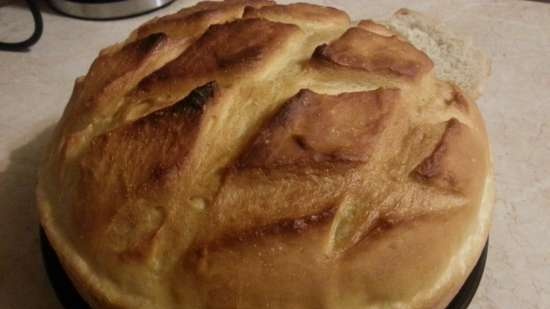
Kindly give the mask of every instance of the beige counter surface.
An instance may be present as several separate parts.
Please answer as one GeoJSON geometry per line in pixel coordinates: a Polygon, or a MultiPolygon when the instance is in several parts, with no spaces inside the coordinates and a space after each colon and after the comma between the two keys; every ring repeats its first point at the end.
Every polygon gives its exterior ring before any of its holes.
{"type": "MultiPolygon", "coordinates": [[[[441,0],[421,1],[328,0],[316,2],[346,9],[355,20],[362,17],[381,18],[404,6],[428,13],[446,22],[451,28],[471,35],[478,45],[492,57],[492,76],[482,97],[478,102],[486,121],[492,144],[497,184],[497,203],[491,236],[487,268],[480,288],[471,308],[496,309],[550,309],[550,3],[523,1],[501,1],[485,0],[469,1],[441,0]]],[[[84,74],[99,49],[122,39],[138,24],[149,19],[150,15],[122,21],[100,22],[81,21],[60,16],[44,7],[45,32],[38,44],[28,53],[0,52],[0,309],[61,309],[44,273],[39,247],[38,223],[34,200],[34,189],[41,148],[46,142],[69,97],[74,79],[84,74]]],[[[0,0],[0,42],[22,38],[31,32],[32,21],[21,5],[24,1],[0,0]]],[[[174,11],[195,1],[176,1],[173,5],[151,15],[157,15],[174,11]]]]}

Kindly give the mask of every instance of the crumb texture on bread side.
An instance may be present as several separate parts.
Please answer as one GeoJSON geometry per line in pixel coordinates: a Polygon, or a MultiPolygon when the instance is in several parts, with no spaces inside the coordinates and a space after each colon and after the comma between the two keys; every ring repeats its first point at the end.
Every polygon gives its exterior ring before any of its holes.
{"type": "Polygon", "coordinates": [[[268,0],[204,1],[169,16],[154,19],[135,30],[126,41],[103,50],[84,77],[78,80],[50,147],[37,191],[41,220],[53,246],[81,293],[96,309],[127,308],[256,308],[373,308],[422,308],[443,306],[469,273],[484,243],[488,218],[479,219],[489,205],[482,204],[491,167],[484,124],[472,98],[473,84],[465,84],[457,77],[471,74],[472,63],[438,68],[447,43],[432,45],[444,35],[416,34],[427,27],[414,25],[409,13],[392,18],[390,27],[368,20],[352,25],[345,11],[311,4],[280,5],[268,0]],[[418,46],[433,46],[424,51],[418,46]]]}
{"type": "Polygon", "coordinates": [[[419,12],[407,9],[399,9],[390,19],[381,22],[392,30],[401,35],[415,46],[426,53],[434,62],[437,76],[441,79],[454,82],[464,90],[468,96],[474,99],[480,96],[484,82],[486,81],[490,73],[490,62],[487,56],[479,49],[474,46],[470,38],[463,35],[458,35],[440,22],[419,12]]]}

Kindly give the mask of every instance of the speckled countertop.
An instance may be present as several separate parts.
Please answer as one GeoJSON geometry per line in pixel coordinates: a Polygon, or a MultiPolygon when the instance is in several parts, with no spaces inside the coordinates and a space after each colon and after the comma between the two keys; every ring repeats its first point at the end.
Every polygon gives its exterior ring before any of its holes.
{"type": "MultiPolygon", "coordinates": [[[[486,273],[471,308],[498,309],[550,309],[550,2],[479,0],[475,1],[437,0],[411,2],[402,0],[366,1],[325,0],[316,2],[345,9],[355,18],[381,18],[404,6],[430,14],[446,22],[449,27],[472,36],[477,45],[489,53],[492,59],[492,76],[482,97],[478,102],[486,121],[492,143],[497,183],[497,202],[486,273]]],[[[150,15],[123,21],[103,22],[84,21],[61,17],[44,6],[45,31],[41,41],[28,53],[0,52],[0,309],[60,309],[45,275],[39,250],[38,223],[34,200],[34,189],[40,152],[47,140],[69,97],[75,77],[84,74],[99,49],[122,39],[137,25],[148,19],[150,15]]],[[[30,34],[32,21],[21,5],[24,1],[0,0],[0,41],[14,40],[30,34]]],[[[154,14],[167,14],[195,1],[180,1],[154,14]]]]}

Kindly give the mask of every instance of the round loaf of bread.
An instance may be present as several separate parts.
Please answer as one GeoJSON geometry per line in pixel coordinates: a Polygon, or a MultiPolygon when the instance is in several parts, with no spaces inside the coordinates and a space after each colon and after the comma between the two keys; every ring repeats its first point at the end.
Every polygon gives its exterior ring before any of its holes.
{"type": "Polygon", "coordinates": [[[77,78],[71,98],[56,130],[40,176],[37,197],[42,224],[67,273],[83,297],[94,309],[219,309],[305,309],[444,308],[455,295],[476,262],[487,239],[492,207],[493,185],[487,135],[473,94],[456,82],[439,79],[434,60],[393,27],[367,20],[352,24],[347,14],[337,9],[309,4],[278,5],[268,0],[237,0],[221,2],[207,1],[143,24],[124,42],[102,50],[85,77],[77,78]]]}

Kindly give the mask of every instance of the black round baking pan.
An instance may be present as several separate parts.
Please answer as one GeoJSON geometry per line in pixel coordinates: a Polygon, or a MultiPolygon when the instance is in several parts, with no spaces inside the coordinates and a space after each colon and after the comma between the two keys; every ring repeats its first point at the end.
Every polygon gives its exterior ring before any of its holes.
{"type": "MultiPolygon", "coordinates": [[[[45,266],[50,282],[62,306],[67,309],[88,309],[90,308],[78,293],[60,264],[57,256],[50,244],[42,229],[40,233],[42,254],[45,266]]],[[[466,309],[471,302],[479,286],[485,267],[487,256],[488,246],[487,242],[476,265],[459,292],[448,306],[447,309],[466,309]]]]}

